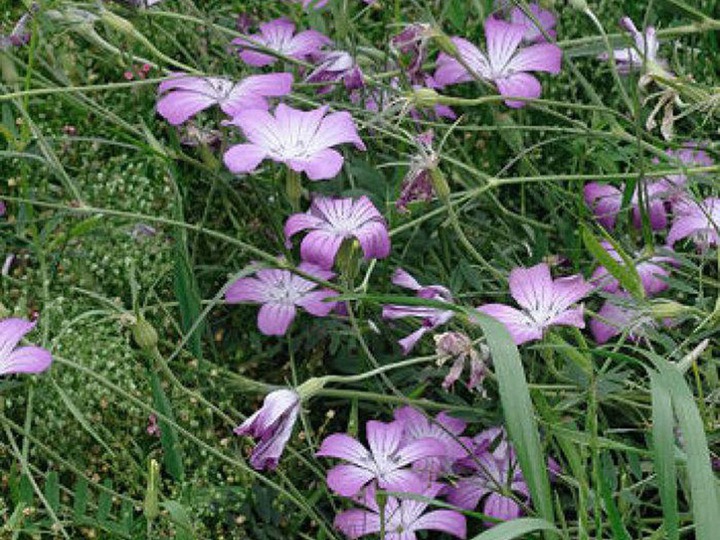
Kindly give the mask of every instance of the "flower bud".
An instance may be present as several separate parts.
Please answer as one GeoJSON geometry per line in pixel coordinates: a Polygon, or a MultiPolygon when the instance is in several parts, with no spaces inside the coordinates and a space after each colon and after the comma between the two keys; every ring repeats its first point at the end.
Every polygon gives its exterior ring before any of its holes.
{"type": "Polygon", "coordinates": [[[108,10],[103,10],[101,17],[101,21],[102,21],[112,28],[122,33],[129,34],[133,34],[137,32],[133,24],[126,19],[119,16],[108,10]]]}
{"type": "Polygon", "coordinates": [[[327,377],[314,377],[307,380],[294,390],[299,396],[301,401],[306,401],[313,397],[318,392],[323,389],[327,381],[327,377]]]}
{"type": "Polygon", "coordinates": [[[444,33],[438,29],[433,29],[433,37],[439,49],[454,58],[456,58],[459,56],[459,52],[454,42],[444,33]]]}
{"type": "Polygon", "coordinates": [[[149,472],[147,482],[147,487],[143,505],[143,513],[148,521],[153,521],[160,515],[159,500],[159,488],[160,484],[159,471],[159,464],[155,459],[151,459],[149,465],[149,472]]]}
{"type": "Polygon", "coordinates": [[[144,351],[152,351],[156,349],[158,342],[158,334],[154,328],[144,317],[140,316],[133,327],[132,332],[135,343],[144,351]]]}
{"type": "Polygon", "coordinates": [[[569,4],[570,2],[571,7],[580,11],[586,11],[590,8],[589,7],[587,3],[586,0],[570,0],[569,4]]]}
{"type": "Polygon", "coordinates": [[[440,102],[440,95],[433,89],[425,87],[420,87],[413,90],[412,97],[412,101],[415,106],[419,108],[428,108],[433,107],[440,102]]]}
{"type": "Polygon", "coordinates": [[[652,302],[649,311],[650,316],[656,319],[675,318],[690,311],[690,308],[672,300],[667,300],[663,299],[652,302]]]}

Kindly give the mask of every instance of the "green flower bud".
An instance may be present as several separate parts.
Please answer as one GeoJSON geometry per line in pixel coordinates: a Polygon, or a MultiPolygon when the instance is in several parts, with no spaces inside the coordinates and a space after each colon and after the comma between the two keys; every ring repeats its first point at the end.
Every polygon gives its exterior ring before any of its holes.
{"type": "Polygon", "coordinates": [[[133,327],[132,332],[135,343],[144,351],[152,351],[157,348],[158,340],[158,334],[154,328],[144,317],[140,316],[133,327]]]}
{"type": "Polygon", "coordinates": [[[440,200],[444,202],[448,200],[451,192],[448,184],[443,173],[437,168],[430,168],[429,171],[431,177],[434,190],[440,200]]]}
{"type": "Polygon", "coordinates": [[[437,105],[440,101],[441,96],[433,89],[421,87],[413,90],[412,97],[411,99],[414,105],[420,108],[428,108],[437,105]]]}
{"type": "Polygon", "coordinates": [[[689,312],[691,309],[675,301],[662,299],[664,300],[658,300],[651,303],[649,311],[650,316],[656,319],[673,318],[689,312]]]}
{"type": "Polygon", "coordinates": [[[143,505],[143,513],[148,521],[154,521],[160,514],[159,500],[160,480],[159,473],[160,469],[159,464],[155,459],[151,459],[149,465],[149,471],[147,483],[147,487],[143,505]]]}
{"type": "Polygon", "coordinates": [[[456,58],[459,56],[459,52],[456,46],[449,36],[448,36],[441,30],[437,29],[433,29],[433,37],[439,49],[454,58],[456,58]]]}
{"type": "Polygon", "coordinates": [[[327,377],[314,377],[307,380],[298,387],[295,390],[303,402],[308,400],[314,396],[318,392],[323,389],[327,381],[327,377]]]}

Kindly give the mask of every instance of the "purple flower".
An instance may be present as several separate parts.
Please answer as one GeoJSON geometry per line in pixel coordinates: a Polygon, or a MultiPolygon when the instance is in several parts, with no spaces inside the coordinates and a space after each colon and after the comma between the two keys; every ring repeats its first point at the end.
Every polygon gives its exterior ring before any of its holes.
{"type": "MultiPolygon", "coordinates": [[[[663,71],[667,71],[668,65],[666,61],[658,57],[659,44],[654,27],[650,26],[646,28],[644,33],[640,32],[629,17],[623,17],[620,22],[620,26],[627,32],[628,32],[633,40],[633,45],[622,49],[617,49],[613,51],[613,56],[619,73],[627,74],[635,70],[639,70],[644,68],[650,71],[659,69],[663,71]]],[[[608,53],[602,53],[599,58],[603,60],[608,60],[608,53]]]]}
{"type": "Polygon", "coordinates": [[[592,290],[593,286],[585,281],[581,274],[552,280],[549,267],[545,262],[529,268],[516,268],[511,271],[509,279],[510,294],[523,309],[521,310],[502,304],[487,304],[476,308],[481,312],[493,317],[504,324],[517,345],[542,338],[544,331],[552,326],[561,325],[585,328],[582,306],[571,308],[571,306],[583,298],[592,290]]]}
{"type": "Polygon", "coordinates": [[[28,26],[34,15],[40,8],[38,2],[33,2],[29,10],[23,15],[20,18],[9,35],[0,34],[0,51],[13,47],[20,47],[29,43],[31,37],[31,33],[28,29],[28,26]]]}
{"type": "Polygon", "coordinates": [[[4,216],[6,213],[6,209],[7,211],[6,204],[3,202],[5,201],[0,200],[0,217],[4,216]]]}
{"type": "Polygon", "coordinates": [[[672,246],[678,241],[685,238],[691,238],[700,250],[704,250],[711,246],[718,246],[718,227],[720,227],[720,197],[710,197],[699,203],[688,200],[679,205],[671,228],[667,237],[668,246],[672,246]]]}
{"type": "MultiPolygon", "coordinates": [[[[436,510],[425,513],[429,502],[413,499],[388,496],[382,510],[378,505],[375,488],[367,488],[361,502],[368,510],[356,509],[345,510],[337,515],[334,522],[335,526],[350,539],[355,539],[360,537],[385,531],[382,540],[417,540],[416,532],[424,530],[440,531],[462,539],[466,538],[466,521],[464,515],[452,510],[436,510]]],[[[434,499],[445,486],[436,483],[428,486],[420,495],[426,499],[434,499]]]]}
{"type": "Polygon", "coordinates": [[[288,244],[293,236],[301,231],[310,230],[301,243],[301,253],[303,260],[316,264],[323,268],[331,268],[342,243],[347,239],[356,238],[362,249],[366,260],[386,258],[390,253],[390,240],[385,220],[367,196],[362,196],[356,200],[349,198],[332,198],[319,196],[314,199],[308,212],[295,214],[289,217],[285,225],[285,234],[288,244]]]}
{"type": "Polygon", "coordinates": [[[368,421],[366,425],[367,438],[370,450],[367,449],[355,439],[346,434],[332,434],[323,441],[316,456],[338,458],[349,462],[337,465],[328,472],[327,484],[337,494],[347,497],[355,496],[370,482],[376,481],[380,488],[388,491],[409,492],[419,493],[423,491],[423,479],[415,472],[407,467],[420,460],[444,455],[446,448],[442,443],[432,438],[418,439],[403,445],[403,437],[404,423],[396,421],[389,423],[374,421],[368,421]]]}
{"type": "MultiPolygon", "coordinates": [[[[644,289],[647,295],[655,295],[667,289],[668,285],[667,280],[670,274],[669,270],[660,264],[668,264],[677,263],[673,257],[654,255],[644,260],[642,260],[634,266],[641,280],[644,289]]],[[[610,274],[604,266],[600,266],[594,272],[591,279],[601,285],[604,291],[613,293],[617,292],[621,289],[620,282],[610,274]]],[[[624,264],[622,259],[609,242],[603,240],[602,246],[609,255],[620,264],[624,264]]]]}
{"type": "MultiPolygon", "coordinates": [[[[518,466],[514,448],[505,438],[504,430],[500,428],[491,428],[476,436],[474,455],[463,461],[463,467],[470,475],[461,477],[449,491],[448,502],[463,509],[474,510],[483,498],[482,513],[502,521],[508,521],[519,517],[524,513],[518,500],[525,504],[530,504],[530,491],[518,466]],[[514,498],[505,494],[509,491],[513,493],[514,498]]],[[[492,526],[492,522],[485,525],[492,526]]]]}
{"type": "MultiPolygon", "coordinates": [[[[445,53],[441,53],[437,62],[437,70],[434,77],[435,82],[442,86],[471,81],[478,77],[494,83],[501,95],[511,97],[538,98],[542,91],[540,83],[529,71],[543,71],[555,74],[560,73],[562,53],[561,49],[555,45],[546,43],[533,45],[522,49],[518,48],[527,30],[525,26],[504,22],[489,16],[485,23],[485,32],[487,43],[487,55],[467,40],[457,37],[453,41],[464,63],[472,69],[473,75],[457,60],[445,53]]],[[[526,102],[509,99],[504,102],[510,107],[519,108],[524,106],[526,102]]]]}
{"type": "Polygon", "coordinates": [[[350,54],[344,51],[332,51],[324,53],[321,57],[317,66],[306,78],[306,83],[327,83],[327,85],[319,88],[317,93],[322,94],[330,92],[333,88],[334,84],[342,80],[347,90],[355,90],[364,86],[363,74],[356,62],[350,54]]]}
{"type": "MultiPolygon", "coordinates": [[[[671,200],[678,200],[677,192],[681,187],[674,184],[665,178],[652,181],[647,181],[638,184],[631,200],[633,212],[633,223],[637,228],[641,228],[642,220],[639,191],[642,188],[643,202],[647,209],[650,226],[654,230],[661,230],[667,227],[668,216],[671,200]]],[[[587,205],[593,212],[599,223],[609,230],[613,229],[622,204],[623,190],[607,184],[600,184],[592,182],[586,185],[584,189],[584,197],[587,205]]]]}
{"type": "Polygon", "coordinates": [[[606,300],[597,314],[599,316],[590,321],[590,330],[597,344],[603,344],[621,333],[626,332],[629,340],[635,342],[646,336],[648,332],[656,327],[654,319],[637,307],[625,293],[616,297],[606,300]]]}
{"type": "Polygon", "coordinates": [[[52,360],[51,353],[44,348],[36,346],[26,346],[18,347],[19,342],[24,336],[35,328],[36,323],[17,318],[8,318],[0,322],[0,375],[4,375],[24,373],[41,373],[50,367],[52,360]]]}
{"type": "MultiPolygon", "coordinates": [[[[258,314],[258,327],[264,335],[284,335],[295,317],[297,308],[301,307],[310,314],[320,317],[328,316],[337,303],[324,301],[338,294],[330,289],[318,289],[316,283],[284,269],[263,269],[256,272],[255,277],[240,278],[230,285],[226,292],[225,298],[228,303],[248,302],[262,305],[258,314]]],[[[332,278],[334,274],[306,263],[301,263],[298,267],[301,271],[325,280],[332,278]]]]}
{"type": "MultiPolygon", "coordinates": [[[[396,319],[408,317],[422,318],[422,327],[399,341],[404,354],[408,354],[424,334],[448,322],[455,313],[451,310],[443,310],[438,308],[421,306],[410,306],[390,305],[383,307],[382,317],[388,319],[396,319]]],[[[415,291],[418,298],[443,302],[453,303],[453,298],[451,293],[447,288],[440,285],[421,286],[410,274],[399,267],[392,276],[392,283],[399,286],[415,291]]]]}
{"type": "Polygon", "coordinates": [[[409,406],[405,406],[394,410],[394,418],[403,424],[403,431],[402,444],[406,445],[420,439],[431,438],[443,444],[445,449],[442,455],[420,459],[413,463],[412,468],[424,477],[434,480],[441,475],[451,473],[453,463],[467,454],[465,444],[459,437],[466,427],[466,422],[451,416],[444,412],[439,413],[434,420],[421,411],[409,406]]]}
{"type": "Polygon", "coordinates": [[[552,38],[556,38],[556,32],[554,29],[557,21],[555,16],[552,12],[542,9],[536,2],[528,5],[530,11],[540,25],[539,29],[537,23],[517,6],[512,9],[510,16],[511,22],[517,25],[521,25],[525,27],[525,33],[523,36],[523,41],[531,43],[546,42],[547,40],[541,29],[552,38]]]}
{"type": "Polygon", "coordinates": [[[484,345],[480,345],[481,353],[478,353],[469,337],[464,334],[456,332],[447,332],[434,337],[436,348],[436,354],[443,356],[449,356],[455,359],[442,384],[443,390],[448,390],[460,377],[468,360],[470,364],[470,375],[466,385],[469,390],[476,390],[484,395],[483,383],[487,373],[486,365],[490,358],[489,349],[484,345]]]}
{"type": "Polygon", "coordinates": [[[164,95],[158,100],[157,111],[173,125],[182,124],[197,113],[214,105],[219,105],[223,112],[232,117],[248,109],[268,109],[267,97],[283,96],[290,92],[293,80],[292,74],[288,73],[249,76],[238,83],[219,77],[198,77],[181,74],[177,74],[159,84],[159,93],[164,95]]]}
{"type": "Polygon", "coordinates": [[[252,467],[258,470],[273,469],[277,467],[279,460],[290,437],[300,410],[301,398],[293,389],[280,389],[270,393],[265,397],[262,407],[244,421],[241,425],[234,429],[234,433],[238,435],[246,435],[259,440],[251,456],[250,461],[252,467]]]}
{"type": "Polygon", "coordinates": [[[342,155],[331,147],[344,143],[353,143],[359,150],[365,150],[365,146],[357,133],[356,127],[350,114],[344,111],[327,114],[328,106],[305,112],[291,108],[283,104],[279,104],[273,115],[264,110],[249,110],[238,113],[229,123],[237,126],[243,131],[249,142],[232,146],[224,155],[224,163],[234,173],[246,173],[253,172],[263,160],[268,159],[284,163],[294,171],[306,173],[311,180],[321,180],[333,178],[341,170],[344,160],[342,155]]]}
{"type": "Polygon", "coordinates": [[[277,57],[252,49],[261,46],[275,52],[279,55],[294,58],[298,60],[306,60],[320,53],[320,49],[324,46],[331,43],[330,39],[315,30],[308,30],[295,34],[295,24],[288,20],[280,18],[260,25],[260,34],[251,35],[246,38],[242,37],[234,39],[232,43],[238,46],[240,58],[248,65],[256,67],[261,67],[273,64],[277,61],[277,57]]]}

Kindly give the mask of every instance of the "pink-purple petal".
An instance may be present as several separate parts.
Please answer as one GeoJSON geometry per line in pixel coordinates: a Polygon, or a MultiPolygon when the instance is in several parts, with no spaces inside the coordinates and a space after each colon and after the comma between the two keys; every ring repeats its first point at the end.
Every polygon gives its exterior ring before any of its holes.
{"type": "Polygon", "coordinates": [[[261,306],[258,315],[258,328],[264,334],[270,336],[278,336],[285,335],[296,314],[296,309],[294,305],[275,303],[266,303],[261,306]]]}
{"type": "Polygon", "coordinates": [[[11,353],[5,357],[0,357],[0,375],[20,373],[30,374],[42,372],[49,368],[52,362],[52,356],[50,352],[42,347],[34,346],[24,346],[16,349],[11,353]]]}
{"type": "Polygon", "coordinates": [[[268,157],[265,149],[255,144],[245,143],[231,146],[224,155],[223,160],[228,169],[235,174],[249,173],[254,171],[263,160],[268,157]]]}

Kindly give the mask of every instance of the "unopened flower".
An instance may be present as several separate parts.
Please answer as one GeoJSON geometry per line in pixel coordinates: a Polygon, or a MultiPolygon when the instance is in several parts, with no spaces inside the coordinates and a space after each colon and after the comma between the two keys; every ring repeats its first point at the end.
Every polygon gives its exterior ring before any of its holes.
{"type": "Polygon", "coordinates": [[[5,201],[0,200],[0,217],[4,216],[6,213],[6,204],[3,202],[5,201]]]}
{"type": "Polygon", "coordinates": [[[295,24],[289,20],[281,18],[259,25],[260,33],[235,39],[231,42],[238,47],[240,57],[246,64],[256,67],[261,67],[273,64],[277,61],[277,57],[252,49],[259,46],[274,51],[280,56],[290,57],[299,60],[306,60],[320,53],[322,47],[331,43],[330,39],[315,30],[307,30],[295,34],[295,24]]]}
{"type": "Polygon", "coordinates": [[[347,90],[355,90],[364,86],[363,74],[353,57],[348,53],[344,51],[330,51],[322,54],[315,69],[304,79],[308,83],[327,83],[326,86],[321,86],[318,90],[318,94],[324,94],[332,90],[334,84],[342,81],[347,90]]]}
{"type": "Polygon", "coordinates": [[[290,437],[299,413],[301,403],[300,396],[292,389],[280,389],[267,394],[261,408],[245,420],[241,425],[234,429],[234,433],[238,435],[246,435],[258,440],[250,459],[251,466],[258,470],[273,469],[277,467],[279,460],[290,437]]]}
{"type": "Polygon", "coordinates": [[[443,390],[448,390],[461,376],[467,362],[469,363],[470,375],[466,384],[469,390],[476,390],[484,395],[483,383],[487,373],[487,363],[490,358],[489,349],[484,344],[479,345],[480,353],[475,347],[471,339],[464,334],[456,332],[448,332],[434,336],[436,351],[439,356],[455,358],[442,384],[443,390]]]}
{"type": "MultiPolygon", "coordinates": [[[[227,303],[249,302],[262,305],[258,314],[258,327],[264,335],[284,335],[295,318],[298,306],[314,316],[322,317],[327,316],[335,306],[335,302],[324,301],[338,294],[328,289],[319,289],[318,284],[284,269],[263,269],[256,272],[255,277],[240,278],[229,286],[225,296],[227,303]]],[[[299,270],[325,280],[330,279],[334,273],[316,267],[307,263],[303,263],[298,266],[299,270]]]]}
{"type": "Polygon", "coordinates": [[[557,34],[554,28],[557,22],[555,15],[551,12],[542,8],[536,3],[531,3],[528,7],[534,18],[534,19],[527,15],[521,8],[517,6],[513,8],[510,15],[510,19],[513,24],[521,25],[525,27],[525,33],[523,36],[523,41],[533,43],[544,42],[548,41],[544,33],[550,37],[555,38],[557,34]]]}
{"type": "MultiPolygon", "coordinates": [[[[667,265],[677,262],[671,257],[658,255],[654,255],[635,264],[635,268],[641,280],[643,288],[647,295],[655,295],[667,289],[670,272],[667,265]]],[[[610,274],[604,266],[599,266],[592,275],[592,279],[600,284],[605,291],[614,293],[620,290],[621,286],[618,280],[610,274]]],[[[602,241],[601,244],[607,253],[616,261],[622,265],[624,261],[608,241],[602,241]]]]}
{"type": "Polygon", "coordinates": [[[427,530],[443,532],[462,539],[466,538],[466,521],[464,516],[458,512],[444,509],[427,512],[428,500],[435,498],[440,493],[444,486],[438,482],[430,485],[419,494],[424,500],[390,496],[385,499],[384,506],[380,508],[375,488],[368,488],[360,501],[366,510],[356,508],[343,511],[336,516],[334,525],[350,539],[354,539],[384,531],[383,540],[417,540],[416,532],[427,530]]]}
{"type": "Polygon", "coordinates": [[[327,106],[306,112],[294,109],[283,104],[279,104],[274,114],[261,110],[249,110],[241,112],[228,123],[239,127],[248,139],[248,143],[234,145],[224,154],[224,163],[234,173],[248,173],[254,171],[263,160],[268,159],[284,163],[294,171],[306,173],[311,180],[321,180],[333,178],[340,172],[344,161],[343,157],[333,146],[345,143],[353,143],[359,150],[364,150],[365,146],[358,134],[351,115],[345,111],[327,114],[328,110],[327,106]]]}
{"type": "MultiPolygon", "coordinates": [[[[401,346],[404,354],[408,354],[424,334],[448,322],[454,316],[454,311],[441,309],[433,307],[415,306],[388,305],[383,307],[382,317],[388,319],[396,319],[410,317],[422,319],[422,326],[417,330],[398,342],[401,346]]],[[[446,287],[439,285],[421,286],[418,281],[402,268],[398,268],[394,273],[392,279],[393,284],[415,291],[418,298],[449,303],[453,303],[452,293],[446,287]]]]}
{"type": "Polygon", "coordinates": [[[431,438],[418,439],[403,445],[403,423],[397,421],[389,423],[374,421],[367,421],[366,432],[369,450],[349,435],[339,433],[328,436],[322,443],[316,456],[337,458],[348,462],[337,465],[328,472],[327,485],[337,494],[347,497],[356,496],[369,482],[376,482],[380,488],[389,491],[418,493],[423,491],[424,482],[417,472],[408,467],[421,459],[445,455],[445,446],[440,442],[431,438]]]}
{"type": "MultiPolygon", "coordinates": [[[[487,55],[466,39],[457,37],[452,40],[465,65],[472,69],[472,74],[457,60],[446,53],[441,53],[438,58],[434,81],[443,86],[471,81],[480,78],[495,84],[500,94],[511,98],[515,97],[536,98],[540,96],[542,90],[540,82],[528,72],[535,71],[543,71],[555,74],[560,73],[562,54],[561,49],[555,45],[545,43],[532,45],[525,48],[518,48],[527,30],[524,25],[508,23],[489,16],[485,23],[485,32],[487,44],[487,55]]],[[[504,102],[510,107],[519,108],[524,106],[526,102],[509,99],[504,102]]]]}
{"type": "Polygon", "coordinates": [[[356,200],[349,198],[332,198],[319,196],[314,199],[308,212],[295,214],[289,217],[285,225],[285,235],[288,242],[296,234],[301,231],[311,231],[302,239],[301,252],[303,260],[316,264],[324,268],[331,268],[342,244],[346,239],[357,238],[367,260],[386,258],[390,253],[390,239],[385,220],[367,196],[362,196],[356,200]]]}
{"type": "Polygon", "coordinates": [[[13,47],[20,47],[29,43],[30,42],[31,34],[28,28],[30,22],[33,16],[39,9],[39,5],[37,2],[33,2],[29,11],[22,15],[8,35],[0,34],[0,51],[13,47]]]}
{"type": "Polygon", "coordinates": [[[249,109],[268,109],[267,97],[284,96],[290,92],[293,80],[292,73],[275,73],[250,76],[238,82],[218,77],[200,77],[178,74],[160,83],[158,90],[161,95],[157,105],[158,112],[173,125],[182,124],[197,113],[214,105],[218,105],[222,110],[231,117],[249,109]]]}
{"type": "Polygon", "coordinates": [[[530,268],[516,268],[511,271],[509,279],[510,294],[523,310],[501,304],[487,304],[476,308],[481,312],[496,319],[505,325],[516,345],[540,339],[548,328],[558,325],[584,328],[583,306],[571,307],[590,292],[593,286],[585,281],[581,275],[576,275],[553,280],[548,265],[542,263],[530,268]]]}
{"type": "Polygon", "coordinates": [[[429,438],[437,440],[445,446],[445,452],[440,456],[433,456],[421,459],[415,462],[412,467],[416,471],[432,480],[436,479],[441,475],[452,472],[452,465],[458,459],[466,455],[467,451],[460,437],[467,424],[462,420],[453,417],[444,412],[439,413],[433,420],[421,411],[410,406],[406,406],[394,410],[394,418],[403,424],[403,432],[402,443],[407,444],[416,440],[429,438]]]}
{"type": "Polygon", "coordinates": [[[672,246],[678,241],[685,238],[691,238],[699,250],[704,250],[711,246],[717,246],[719,241],[718,230],[720,223],[720,197],[710,197],[699,203],[689,200],[680,205],[667,237],[668,246],[672,246]]]}
{"type": "Polygon", "coordinates": [[[41,373],[50,367],[52,360],[51,353],[44,348],[34,345],[17,347],[21,339],[35,328],[36,323],[17,318],[8,318],[0,322],[0,375],[4,375],[24,373],[41,373]]]}

